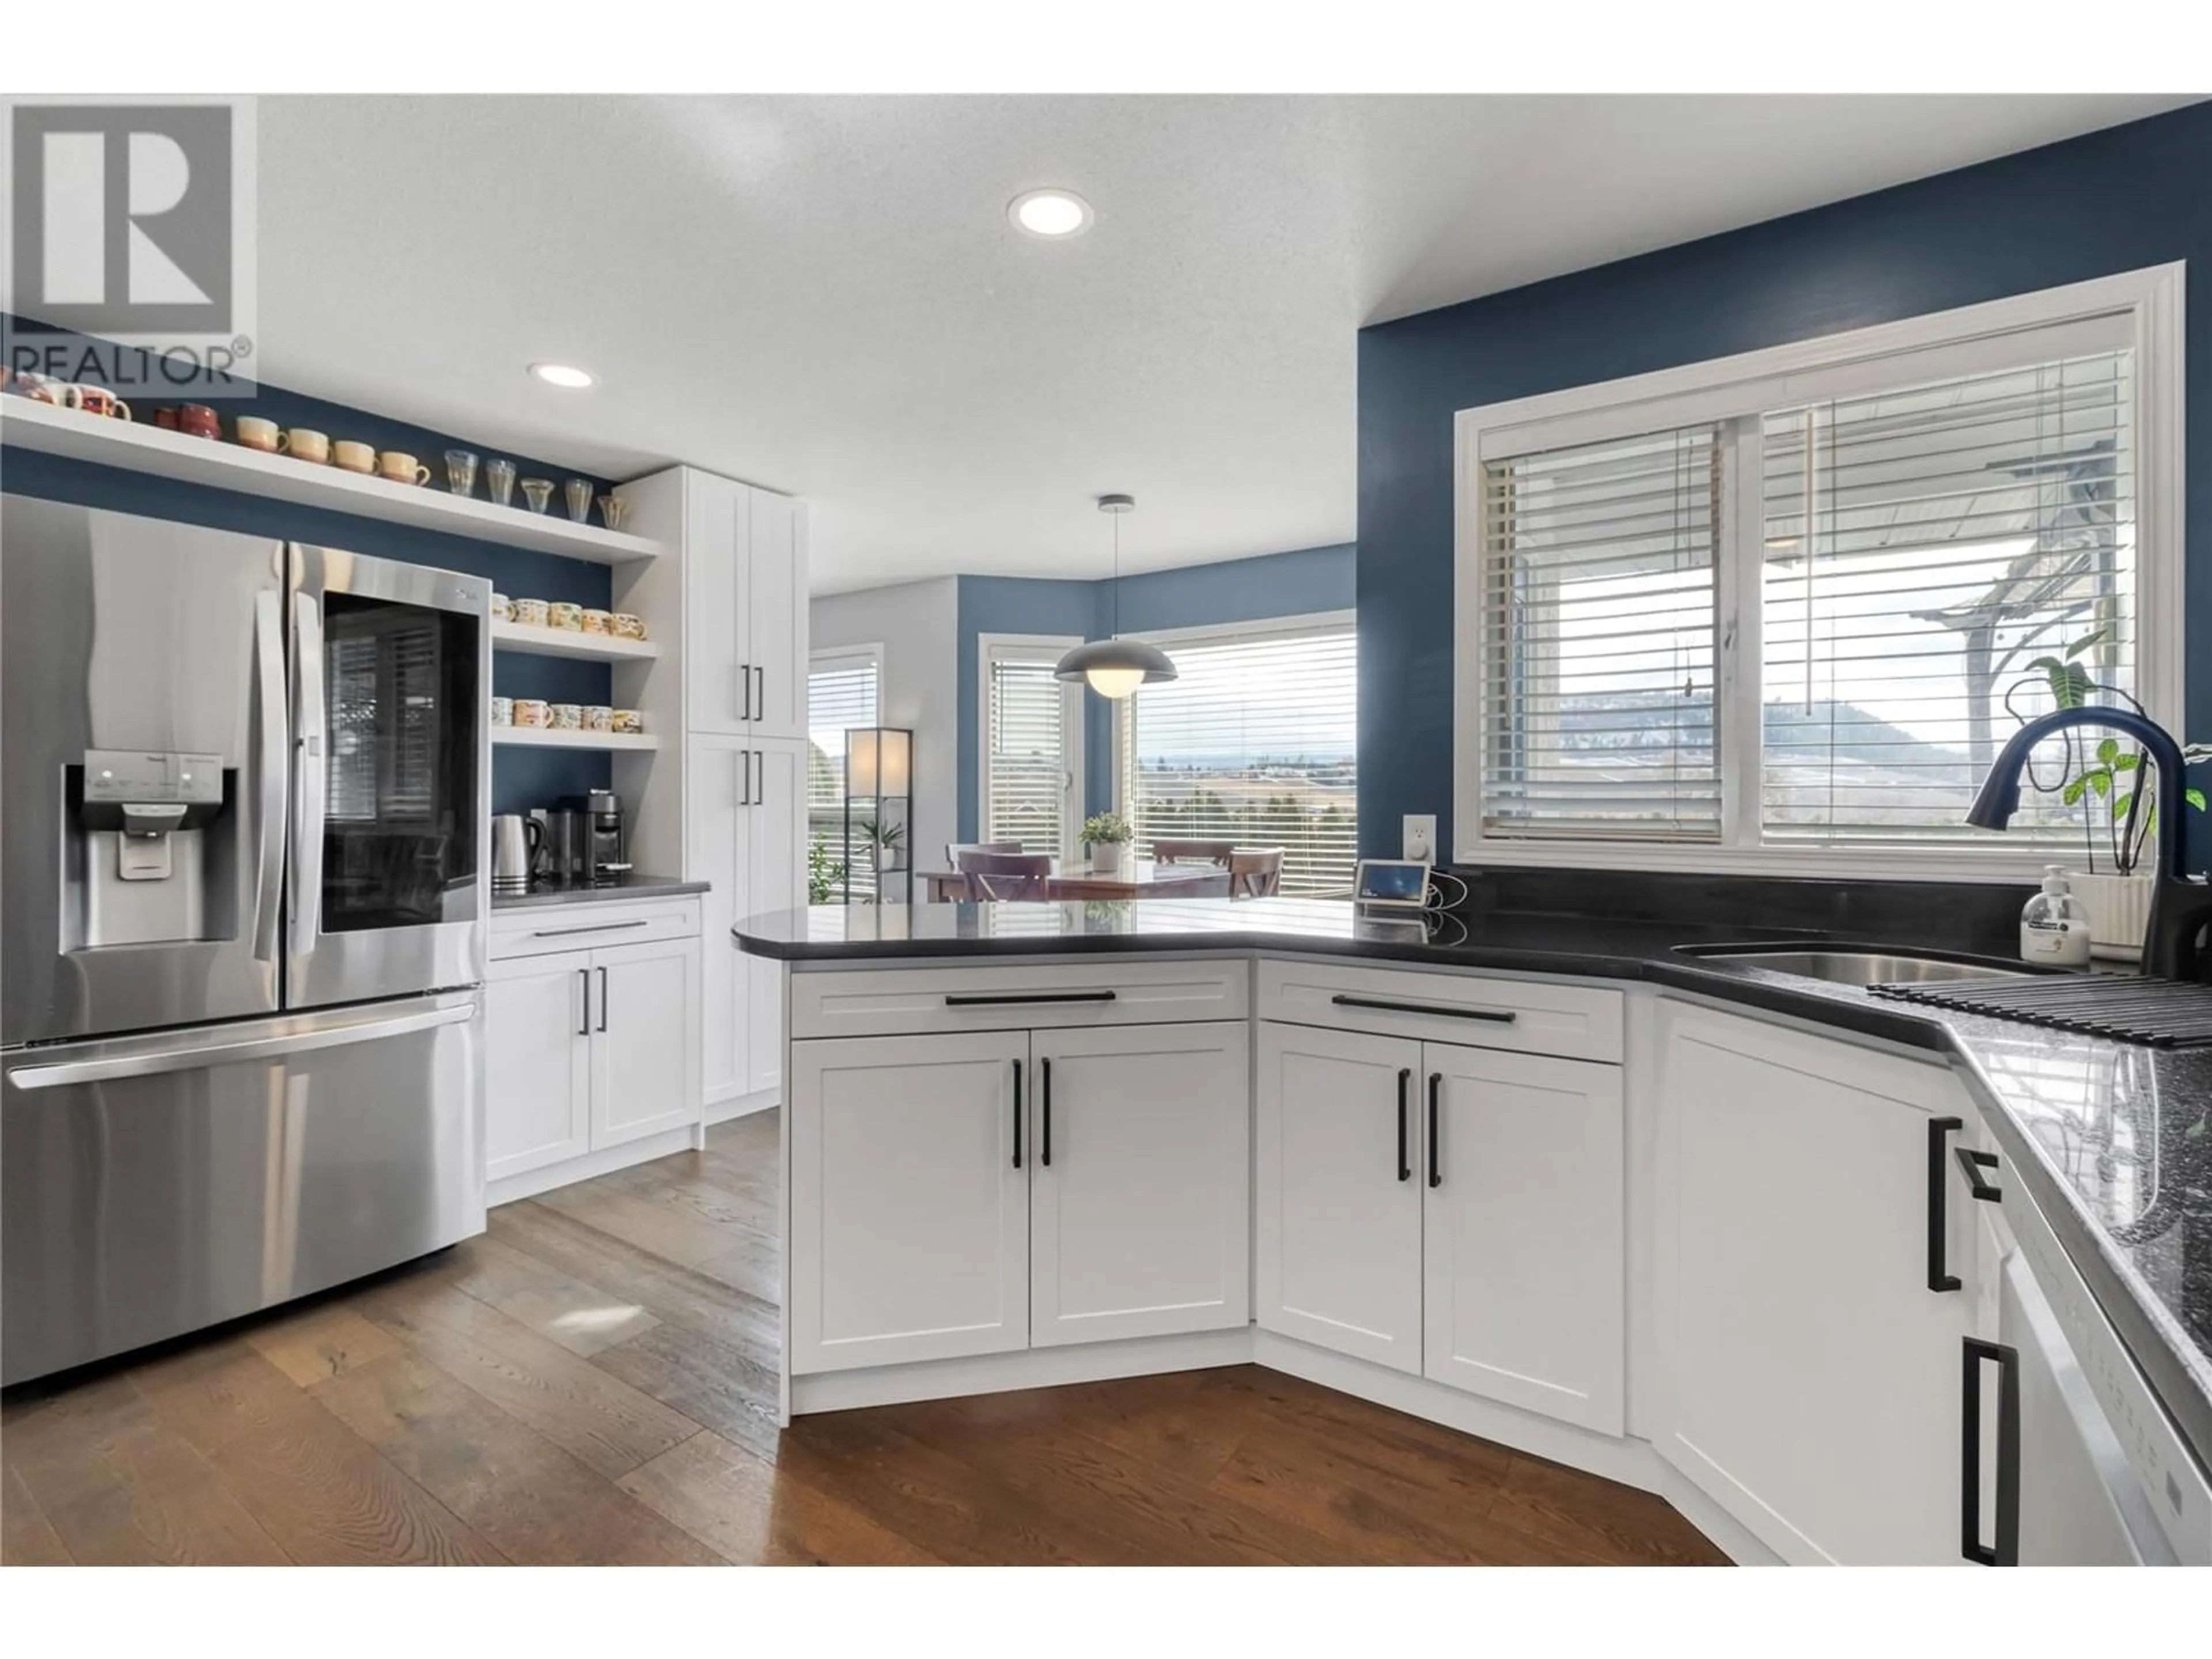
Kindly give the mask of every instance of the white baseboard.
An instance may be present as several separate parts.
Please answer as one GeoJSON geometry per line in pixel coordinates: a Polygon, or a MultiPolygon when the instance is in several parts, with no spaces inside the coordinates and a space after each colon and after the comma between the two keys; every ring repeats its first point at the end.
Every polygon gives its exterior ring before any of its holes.
{"type": "Polygon", "coordinates": [[[489,1209],[625,1168],[694,1148],[698,1130],[693,1125],[684,1126],[486,1183],[485,1203],[489,1209]]]}
{"type": "Polygon", "coordinates": [[[773,1109],[781,1104],[781,1090],[775,1088],[748,1095],[734,1095],[707,1101],[703,1122],[709,1127],[739,1117],[773,1109]]]}
{"type": "Polygon", "coordinates": [[[796,1415],[1246,1364],[1253,1358],[1249,1327],[1215,1332],[1031,1349],[1014,1352],[793,1376],[791,1380],[791,1413],[796,1415]]]}

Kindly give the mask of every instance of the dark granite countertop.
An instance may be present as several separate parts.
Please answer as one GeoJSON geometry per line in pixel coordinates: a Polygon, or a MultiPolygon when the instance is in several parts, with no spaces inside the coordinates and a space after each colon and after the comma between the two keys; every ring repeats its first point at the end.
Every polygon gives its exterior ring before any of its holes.
{"type": "Polygon", "coordinates": [[[1862,989],[1676,953],[1675,945],[1825,937],[1811,931],[1504,911],[1388,921],[1360,916],[1345,902],[1284,899],[1241,902],[1194,900],[1087,903],[823,907],[750,916],[732,931],[749,953],[797,963],[1110,952],[1285,951],[1389,961],[1641,981],[1808,1019],[1930,1053],[1955,1065],[1988,1108],[1989,1126],[2203,1464],[2212,1468],[2212,1049],[2157,1049],[1875,999],[1862,989]]]}
{"type": "Polygon", "coordinates": [[[703,893],[710,890],[710,883],[633,872],[618,884],[605,885],[564,885],[534,887],[526,894],[493,895],[492,908],[497,910],[639,899],[664,898],[703,893]]]}

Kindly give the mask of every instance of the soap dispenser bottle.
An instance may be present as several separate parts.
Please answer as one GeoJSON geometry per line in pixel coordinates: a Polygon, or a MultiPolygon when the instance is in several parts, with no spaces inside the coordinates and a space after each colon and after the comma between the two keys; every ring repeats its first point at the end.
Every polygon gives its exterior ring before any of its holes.
{"type": "Polygon", "coordinates": [[[2044,966],[2087,967],[2091,957],[2091,925],[2080,901],[2072,893],[2063,866],[2047,866],[2040,890],[2028,900],[2021,916],[2020,951],[2022,960],[2044,966]]]}

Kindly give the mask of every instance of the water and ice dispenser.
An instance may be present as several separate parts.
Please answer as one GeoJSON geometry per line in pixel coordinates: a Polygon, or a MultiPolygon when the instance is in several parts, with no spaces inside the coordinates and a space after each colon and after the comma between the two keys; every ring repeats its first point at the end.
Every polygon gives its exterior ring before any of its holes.
{"type": "Polygon", "coordinates": [[[204,833],[235,812],[236,774],[221,754],[87,750],[81,766],[70,768],[72,808],[69,871],[78,892],[76,949],[229,937],[235,908],[235,835],[204,833]]]}

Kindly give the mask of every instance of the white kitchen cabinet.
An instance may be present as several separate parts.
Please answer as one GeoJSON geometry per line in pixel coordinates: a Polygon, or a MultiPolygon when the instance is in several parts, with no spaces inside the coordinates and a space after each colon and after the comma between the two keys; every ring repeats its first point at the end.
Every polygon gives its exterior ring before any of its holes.
{"type": "Polygon", "coordinates": [[[589,951],[573,951],[493,962],[488,971],[486,994],[486,1180],[496,1181],[579,1157],[589,1150],[591,1129],[590,1041],[584,1027],[592,957],[589,951]]]}
{"type": "Polygon", "coordinates": [[[683,532],[686,586],[684,614],[688,726],[690,731],[796,739],[805,738],[807,620],[802,507],[796,501],[706,472],[686,470],[683,532]]]}
{"type": "Polygon", "coordinates": [[[803,866],[805,745],[715,734],[691,737],[685,748],[692,782],[685,855],[687,875],[712,884],[702,902],[703,1001],[707,1012],[702,1052],[704,1098],[708,1105],[778,1088],[781,1081],[783,974],[780,962],[742,954],[731,937],[731,926],[750,915],[802,906],[805,901],[803,866]]]}
{"type": "Polygon", "coordinates": [[[1984,1332],[1987,1239],[1948,1148],[1959,1136],[1930,1138],[1930,1120],[1957,1116],[1970,1135],[1973,1115],[1948,1073],[1753,1020],[1671,1005],[1663,1011],[1655,1299],[1671,1401],[1662,1451],[1786,1560],[1804,1563],[1957,1563],[1960,1553],[1962,1341],[1984,1332]],[[1930,1249],[1930,1173],[1942,1194],[1943,1223],[1930,1249]],[[1930,1289],[1931,1267],[1960,1279],[1957,1290],[1930,1289]]]}
{"type": "Polygon", "coordinates": [[[1249,1026],[1239,1022],[1031,1031],[1030,1346],[1042,1346],[1242,1327],[1249,1322],[1249,1026]]]}
{"type": "Polygon", "coordinates": [[[1256,1322],[1261,1328],[1413,1374],[1422,1371],[1423,1188],[1419,1181],[1421,1043],[1406,1039],[1270,1022],[1260,1025],[1256,1102],[1256,1322]]]}
{"type": "Polygon", "coordinates": [[[598,948],[591,954],[593,992],[591,1047],[591,1139],[593,1148],[609,1147],[696,1121],[700,1112],[699,1067],[701,940],[694,939],[598,948]]]}
{"type": "Polygon", "coordinates": [[[1030,1039],[1025,1032],[984,1032],[923,1036],[825,1040],[794,1043],[789,1181],[791,1245],[790,1367],[794,1375],[1024,1349],[1030,1336],[1030,1173],[1019,1144],[1030,1039]]]}
{"type": "Polygon", "coordinates": [[[1423,1045],[1424,1373],[1431,1379],[1611,1435],[1624,1428],[1626,1342],[1624,1121],[1621,1071],[1615,1066],[1429,1042],[1423,1045]]]}
{"type": "Polygon", "coordinates": [[[801,740],[805,738],[809,626],[804,506],[792,497],[754,489],[749,492],[750,526],[740,603],[744,628],[745,659],[753,683],[747,728],[757,737],[801,740]]]}

